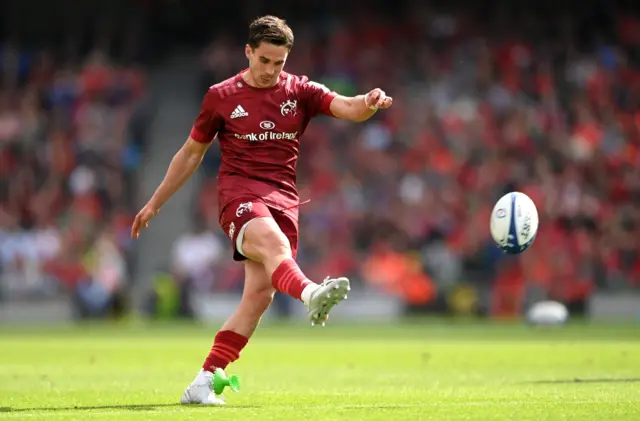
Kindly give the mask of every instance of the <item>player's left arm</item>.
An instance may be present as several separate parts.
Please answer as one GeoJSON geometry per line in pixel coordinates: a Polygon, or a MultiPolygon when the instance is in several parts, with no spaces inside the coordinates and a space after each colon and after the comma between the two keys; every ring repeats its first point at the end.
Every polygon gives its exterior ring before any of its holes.
{"type": "Polygon", "coordinates": [[[364,95],[359,95],[352,97],[348,97],[340,95],[336,95],[330,102],[329,108],[332,115],[340,119],[358,122],[366,121],[376,113],[378,109],[387,109],[392,105],[393,99],[380,89],[377,88],[364,95]]]}

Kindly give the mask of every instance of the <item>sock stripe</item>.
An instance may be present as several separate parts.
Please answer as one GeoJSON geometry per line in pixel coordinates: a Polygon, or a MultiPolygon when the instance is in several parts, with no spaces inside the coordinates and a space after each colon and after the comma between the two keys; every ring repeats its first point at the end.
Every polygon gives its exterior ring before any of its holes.
{"type": "Polygon", "coordinates": [[[222,342],[222,344],[231,346],[237,348],[242,348],[246,345],[247,341],[247,338],[243,337],[241,339],[239,338],[226,338],[225,342],[222,342]]]}
{"type": "Polygon", "coordinates": [[[225,352],[231,355],[235,355],[237,352],[237,347],[229,346],[225,344],[221,343],[218,343],[214,345],[216,349],[220,350],[221,352],[225,352]]]}
{"type": "Polygon", "coordinates": [[[242,350],[246,345],[248,341],[248,338],[233,331],[226,330],[218,332],[214,340],[214,343],[207,358],[203,364],[203,369],[212,372],[217,368],[225,369],[227,365],[239,358],[242,350]]]}
{"type": "Polygon", "coordinates": [[[220,358],[228,361],[231,362],[235,361],[237,358],[236,354],[233,352],[222,349],[220,347],[216,347],[216,350],[215,350],[220,358]]]}
{"type": "Polygon", "coordinates": [[[276,290],[287,294],[300,301],[302,291],[311,281],[304,275],[297,264],[293,259],[289,258],[282,261],[280,265],[276,269],[272,275],[272,283],[276,290]]]}

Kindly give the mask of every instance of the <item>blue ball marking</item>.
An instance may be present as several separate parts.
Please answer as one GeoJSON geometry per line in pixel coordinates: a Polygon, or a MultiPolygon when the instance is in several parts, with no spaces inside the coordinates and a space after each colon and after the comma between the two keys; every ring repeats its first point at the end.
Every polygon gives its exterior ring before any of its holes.
{"type": "Polygon", "coordinates": [[[504,245],[498,246],[504,253],[511,254],[519,254],[531,247],[536,237],[537,232],[533,234],[529,240],[523,244],[518,244],[518,233],[516,227],[516,200],[517,196],[515,193],[511,193],[511,210],[509,224],[509,232],[506,243],[504,245]]]}
{"type": "Polygon", "coordinates": [[[511,206],[509,226],[509,230],[507,242],[503,246],[499,246],[502,251],[508,254],[519,254],[523,252],[529,248],[533,243],[537,233],[534,233],[531,238],[527,242],[523,244],[519,244],[518,239],[516,224],[516,200],[517,196],[515,193],[511,193],[510,197],[511,199],[511,206]]]}
{"type": "Polygon", "coordinates": [[[513,192],[510,196],[511,201],[510,206],[511,207],[510,212],[509,230],[508,237],[507,241],[505,245],[501,247],[504,252],[508,254],[516,254],[520,253],[520,247],[518,243],[518,238],[516,230],[515,217],[516,205],[515,207],[516,200],[516,196],[513,192]]]}

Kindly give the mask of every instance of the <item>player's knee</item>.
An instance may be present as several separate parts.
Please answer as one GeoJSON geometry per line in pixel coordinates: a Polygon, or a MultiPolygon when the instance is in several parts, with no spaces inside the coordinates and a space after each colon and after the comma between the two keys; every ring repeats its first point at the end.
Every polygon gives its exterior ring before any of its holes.
{"type": "Polygon", "coordinates": [[[244,255],[262,262],[276,256],[291,256],[291,249],[288,238],[280,229],[274,220],[270,218],[260,218],[252,221],[247,225],[242,243],[242,251],[244,255]]]}

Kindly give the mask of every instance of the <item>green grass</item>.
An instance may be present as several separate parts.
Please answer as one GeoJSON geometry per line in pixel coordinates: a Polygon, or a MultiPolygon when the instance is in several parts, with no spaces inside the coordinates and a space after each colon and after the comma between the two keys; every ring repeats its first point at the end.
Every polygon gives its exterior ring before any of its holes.
{"type": "Polygon", "coordinates": [[[105,420],[189,420],[194,419],[278,420],[320,419],[325,420],[522,420],[640,420],[640,326],[599,326],[577,325],[559,329],[538,329],[517,325],[423,321],[399,326],[345,326],[335,322],[323,329],[298,326],[263,325],[239,360],[226,371],[240,376],[243,388],[239,393],[227,392],[227,407],[184,407],[176,404],[210,347],[215,329],[188,325],[117,326],[93,325],[72,328],[0,329],[0,419],[105,420]]]}

